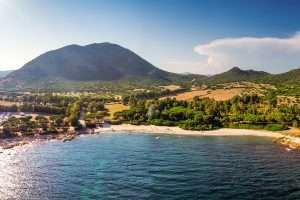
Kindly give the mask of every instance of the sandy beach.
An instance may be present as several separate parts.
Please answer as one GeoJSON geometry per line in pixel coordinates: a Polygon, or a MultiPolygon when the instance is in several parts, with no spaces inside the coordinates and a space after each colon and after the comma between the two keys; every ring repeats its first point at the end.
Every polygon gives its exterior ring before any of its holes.
{"type": "Polygon", "coordinates": [[[165,134],[178,135],[202,136],[246,136],[267,137],[274,138],[274,142],[285,146],[289,149],[300,149],[300,138],[298,137],[291,136],[281,132],[276,132],[261,130],[237,129],[224,128],[215,130],[203,131],[199,131],[185,130],[178,127],[155,126],[153,125],[139,125],[139,126],[127,124],[120,125],[113,125],[109,127],[95,129],[95,133],[98,134],[109,132],[114,133],[114,132],[118,133],[122,132],[139,133],[165,134]]]}
{"type": "Polygon", "coordinates": [[[134,133],[158,133],[180,135],[186,135],[209,136],[253,136],[270,137],[277,138],[284,137],[284,135],[278,132],[274,132],[261,130],[236,129],[223,128],[221,129],[205,131],[199,131],[185,130],[178,127],[157,126],[151,125],[139,125],[139,126],[127,124],[123,124],[121,125],[113,125],[109,127],[95,129],[95,133],[112,132],[125,132],[123,131],[134,133]]]}
{"type": "Polygon", "coordinates": [[[84,131],[69,135],[69,134],[52,135],[36,137],[20,137],[0,140],[0,150],[9,149],[18,146],[52,140],[70,141],[74,139],[78,136],[83,134],[87,134],[118,133],[134,133],[138,134],[140,133],[163,134],[177,135],[196,136],[245,136],[268,137],[273,138],[275,142],[287,146],[292,149],[300,149],[300,138],[298,137],[289,136],[280,132],[275,132],[260,130],[236,129],[224,128],[215,130],[203,131],[199,131],[185,130],[178,127],[157,126],[151,125],[138,125],[123,124],[121,125],[113,125],[101,128],[94,129],[94,131],[84,131]]]}

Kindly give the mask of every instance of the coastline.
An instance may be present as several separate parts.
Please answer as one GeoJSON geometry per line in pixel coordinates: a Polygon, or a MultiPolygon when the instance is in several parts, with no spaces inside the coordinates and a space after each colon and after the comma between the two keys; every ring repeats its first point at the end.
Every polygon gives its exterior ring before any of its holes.
{"type": "Polygon", "coordinates": [[[284,137],[284,135],[278,132],[274,132],[262,130],[240,129],[223,128],[214,130],[201,131],[189,130],[185,130],[181,128],[177,127],[160,126],[148,125],[137,125],[123,124],[121,125],[112,125],[109,127],[95,129],[95,133],[116,132],[120,132],[124,131],[134,133],[156,133],[161,134],[180,135],[184,135],[207,136],[253,136],[266,137],[279,138],[284,137]]]}
{"type": "Polygon", "coordinates": [[[3,150],[11,149],[16,147],[30,144],[39,143],[55,140],[59,141],[66,142],[70,141],[83,134],[89,134],[89,133],[85,131],[86,132],[68,132],[63,134],[51,135],[52,134],[44,135],[39,135],[27,136],[10,138],[0,139],[0,152],[1,154],[3,150]]]}
{"type": "Polygon", "coordinates": [[[275,132],[263,130],[239,129],[224,128],[213,130],[202,131],[186,130],[182,129],[178,127],[158,126],[150,125],[138,125],[122,124],[120,125],[111,125],[107,127],[92,129],[94,130],[88,130],[76,132],[62,134],[56,135],[44,135],[21,137],[12,138],[4,139],[0,139],[0,153],[7,149],[11,149],[15,147],[30,144],[45,142],[55,140],[66,142],[70,141],[76,138],[81,135],[109,133],[121,133],[123,132],[139,134],[141,133],[160,134],[191,136],[245,136],[266,137],[273,138],[275,143],[280,144],[286,146],[290,149],[300,149],[300,138],[286,135],[280,132],[275,132]]]}
{"type": "Polygon", "coordinates": [[[122,132],[124,131],[132,133],[139,133],[166,134],[175,135],[198,136],[248,136],[263,137],[267,137],[272,138],[274,143],[288,147],[287,150],[300,150],[300,137],[291,136],[286,134],[287,133],[262,130],[240,129],[224,128],[213,130],[201,131],[185,130],[181,128],[177,127],[158,126],[150,125],[138,125],[123,124],[121,125],[113,125],[109,127],[103,128],[95,129],[95,133],[99,134],[107,132],[122,132]]]}

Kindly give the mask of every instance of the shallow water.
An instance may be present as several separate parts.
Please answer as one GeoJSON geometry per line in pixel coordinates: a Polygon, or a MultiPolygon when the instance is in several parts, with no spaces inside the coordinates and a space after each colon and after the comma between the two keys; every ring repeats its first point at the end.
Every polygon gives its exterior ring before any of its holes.
{"type": "Polygon", "coordinates": [[[68,143],[63,143],[59,141],[25,146],[0,154],[0,199],[151,199],[208,199],[212,200],[221,199],[236,199],[240,200],[255,199],[300,199],[300,152],[294,151],[287,152],[284,147],[273,144],[271,139],[258,137],[217,137],[183,136],[143,134],[108,134],[85,136],[68,143]]]}

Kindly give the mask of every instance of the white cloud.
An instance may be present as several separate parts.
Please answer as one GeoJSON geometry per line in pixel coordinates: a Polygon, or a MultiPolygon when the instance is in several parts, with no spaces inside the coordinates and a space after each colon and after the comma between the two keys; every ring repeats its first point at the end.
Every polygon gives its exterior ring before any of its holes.
{"type": "Polygon", "coordinates": [[[287,38],[264,37],[264,38],[249,37],[217,39],[207,44],[198,45],[193,49],[199,54],[206,57],[204,64],[205,69],[209,68],[212,71],[222,72],[234,66],[239,66],[247,69],[251,68],[259,70],[263,70],[276,73],[286,71],[291,68],[300,67],[300,32],[291,37],[287,38]]]}

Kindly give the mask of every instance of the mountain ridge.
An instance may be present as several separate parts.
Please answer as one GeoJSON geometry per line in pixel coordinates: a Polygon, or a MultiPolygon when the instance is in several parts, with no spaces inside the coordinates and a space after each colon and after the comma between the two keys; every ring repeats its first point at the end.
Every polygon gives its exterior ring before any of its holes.
{"type": "Polygon", "coordinates": [[[295,80],[300,81],[300,69],[296,69],[282,74],[271,74],[263,71],[249,70],[244,70],[236,66],[225,72],[209,76],[197,74],[178,74],[165,71],[156,67],[132,51],[117,44],[105,42],[106,43],[94,43],[83,46],[74,44],[69,45],[44,53],[27,63],[21,68],[10,73],[6,77],[0,79],[0,88],[15,88],[19,89],[30,88],[47,88],[49,85],[58,84],[63,87],[65,83],[75,84],[89,82],[117,82],[128,81],[133,82],[137,85],[146,82],[146,84],[169,84],[176,83],[189,84],[193,83],[202,84],[216,84],[229,82],[246,81],[266,82],[267,83],[285,82],[295,80]],[[296,71],[298,75],[293,75],[296,71]]]}
{"type": "Polygon", "coordinates": [[[217,74],[211,76],[210,75],[206,81],[210,83],[216,83],[214,84],[227,82],[246,81],[252,81],[264,78],[265,77],[270,75],[272,75],[268,73],[263,71],[258,71],[250,69],[248,70],[244,70],[236,66],[233,67],[227,71],[217,74]]]}
{"type": "Polygon", "coordinates": [[[10,78],[20,79],[24,81],[32,81],[41,78],[55,77],[61,79],[78,81],[105,80],[103,81],[112,80],[117,80],[132,76],[155,76],[164,75],[164,71],[157,68],[133,52],[118,45],[109,43],[95,43],[85,46],[73,45],[69,45],[55,50],[49,51],[39,56],[26,64],[20,69],[10,74],[10,78]]]}

